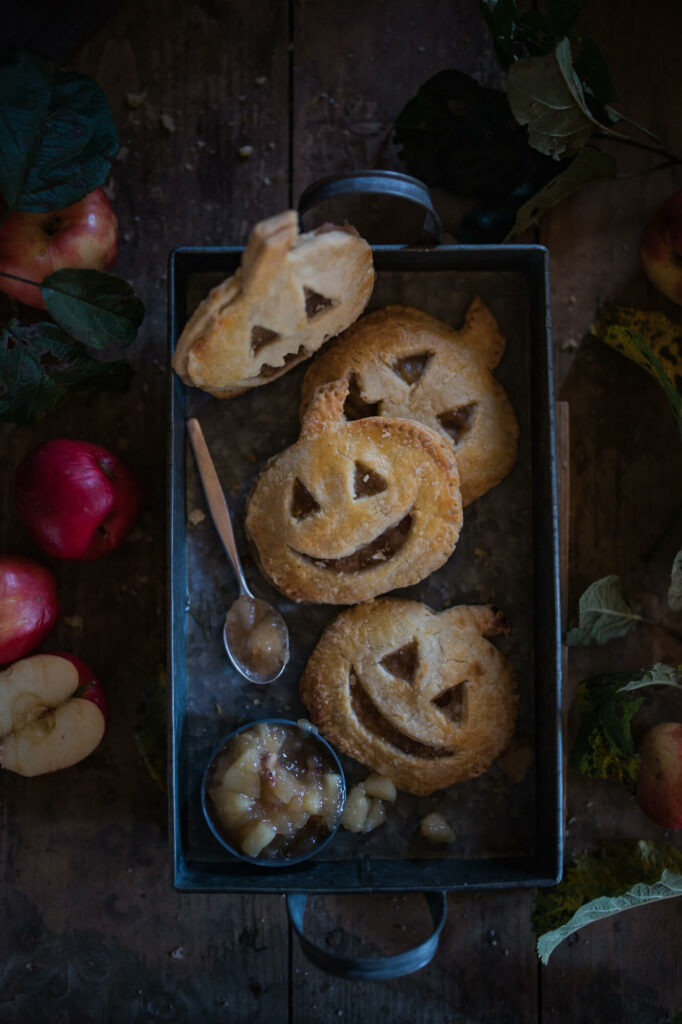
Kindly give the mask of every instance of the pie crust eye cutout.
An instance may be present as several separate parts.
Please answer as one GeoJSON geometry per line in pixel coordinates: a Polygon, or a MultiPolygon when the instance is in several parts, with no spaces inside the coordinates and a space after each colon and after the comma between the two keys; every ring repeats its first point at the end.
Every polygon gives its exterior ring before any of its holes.
{"type": "Polygon", "coordinates": [[[334,304],[333,300],[304,285],[303,290],[305,302],[305,309],[307,318],[311,319],[333,306],[334,304]]]}
{"type": "Polygon", "coordinates": [[[334,559],[316,558],[297,551],[299,556],[316,565],[330,570],[336,573],[354,573],[373,568],[395,556],[404,545],[409,534],[412,522],[412,515],[408,514],[398,523],[391,527],[372,541],[346,556],[334,559]]]}
{"type": "Polygon", "coordinates": [[[453,722],[459,722],[465,719],[467,715],[467,681],[461,683],[456,685],[433,700],[432,703],[439,708],[444,715],[453,722]]]}
{"type": "Polygon", "coordinates": [[[440,413],[437,418],[442,428],[452,439],[455,443],[459,442],[471,427],[475,410],[477,406],[477,402],[472,402],[465,406],[440,413]]]}
{"type": "Polygon", "coordinates": [[[379,663],[383,667],[392,675],[402,679],[411,684],[414,680],[418,665],[419,648],[418,641],[414,640],[382,658],[379,663]]]}
{"type": "Polygon", "coordinates": [[[362,397],[358,380],[355,374],[351,374],[348,383],[348,394],[345,400],[343,408],[344,415],[347,420],[351,421],[377,415],[379,410],[379,403],[366,403],[362,397]]]}
{"type": "Polygon", "coordinates": [[[394,727],[378,709],[365,689],[355,670],[351,669],[349,683],[352,710],[363,727],[381,738],[393,747],[406,754],[428,760],[453,756],[455,750],[424,744],[404,734],[394,727]]]}
{"type": "Polygon", "coordinates": [[[423,375],[431,357],[431,353],[424,352],[407,356],[397,360],[391,367],[394,373],[402,379],[407,384],[411,386],[417,383],[423,375]]]}
{"type": "Polygon", "coordinates": [[[315,513],[320,511],[320,505],[298,477],[294,481],[292,494],[291,509],[291,516],[298,521],[302,520],[315,513]]]}
{"type": "Polygon", "coordinates": [[[250,342],[253,352],[256,353],[264,347],[277,341],[280,337],[279,333],[260,325],[254,325],[251,330],[250,342]]]}
{"type": "Polygon", "coordinates": [[[360,498],[375,495],[386,490],[388,485],[382,476],[360,461],[356,461],[355,465],[354,488],[354,497],[356,500],[360,498]]]}

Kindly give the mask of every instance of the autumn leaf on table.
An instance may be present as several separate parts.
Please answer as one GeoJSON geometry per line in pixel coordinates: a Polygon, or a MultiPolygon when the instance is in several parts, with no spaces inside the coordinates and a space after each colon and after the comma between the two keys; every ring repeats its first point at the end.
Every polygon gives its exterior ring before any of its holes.
{"type": "Polygon", "coordinates": [[[620,783],[634,793],[639,772],[639,758],[636,754],[631,731],[631,721],[644,699],[637,691],[650,686],[670,686],[682,689],[682,682],[679,669],[657,662],[652,668],[633,673],[621,672],[595,676],[578,683],[577,706],[580,726],[569,757],[570,765],[585,776],[620,783]]]}
{"type": "Polygon", "coordinates": [[[58,69],[48,60],[35,54],[3,45],[0,49],[0,193],[10,208],[25,211],[59,210],[71,205],[103,183],[109,172],[118,147],[118,138],[107,99],[94,80],[86,76],[58,69]]]}
{"type": "Polygon", "coordinates": [[[644,368],[662,387],[675,416],[682,436],[682,328],[660,312],[639,310],[620,306],[608,306],[601,314],[590,329],[592,334],[644,368]]]}
{"type": "Polygon", "coordinates": [[[570,629],[565,640],[569,646],[581,646],[600,645],[626,634],[636,622],[642,621],[642,616],[635,612],[626,600],[622,590],[620,579],[617,575],[608,575],[590,584],[579,599],[579,616],[578,625],[570,629]]]}
{"type": "Polygon", "coordinates": [[[568,867],[563,881],[556,888],[538,891],[531,920],[537,939],[537,953],[544,965],[560,942],[584,926],[644,904],[682,895],[682,854],[672,846],[661,842],[624,840],[604,850],[582,854],[568,867]]]}
{"type": "Polygon", "coordinates": [[[126,391],[133,373],[128,361],[102,362],[92,357],[84,345],[66,336],[59,326],[47,322],[25,326],[14,320],[5,326],[0,325],[0,421],[10,422],[20,426],[30,423],[58,407],[71,397],[89,395],[102,390],[126,391]]]}

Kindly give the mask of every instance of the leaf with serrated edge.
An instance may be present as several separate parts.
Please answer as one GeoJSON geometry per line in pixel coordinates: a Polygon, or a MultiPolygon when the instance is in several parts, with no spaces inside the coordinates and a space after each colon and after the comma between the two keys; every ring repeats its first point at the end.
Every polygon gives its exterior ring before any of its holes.
{"type": "Polygon", "coordinates": [[[664,663],[659,662],[649,669],[643,672],[641,676],[633,679],[621,688],[621,692],[630,691],[650,686],[669,686],[682,689],[682,680],[679,670],[664,663]]]}
{"type": "Polygon", "coordinates": [[[63,209],[83,198],[106,179],[118,147],[118,139],[107,98],[94,80],[84,75],[59,70],[49,61],[35,54],[1,45],[0,50],[0,193],[12,209],[34,212],[63,209]]]}
{"type": "Polygon", "coordinates": [[[69,335],[92,348],[102,348],[111,343],[126,346],[134,340],[144,315],[144,306],[128,282],[115,275],[92,269],[77,269],[67,268],[55,272],[44,279],[41,285],[41,292],[49,313],[69,335]]]}
{"type": "Polygon", "coordinates": [[[629,606],[622,592],[620,578],[616,575],[609,575],[592,583],[579,598],[579,625],[569,631],[566,640],[567,644],[573,646],[587,646],[605,643],[612,639],[625,635],[637,621],[641,621],[642,617],[629,606]]]}
{"type": "Polygon", "coordinates": [[[509,105],[518,123],[528,127],[530,145],[545,154],[557,159],[574,154],[587,143],[594,129],[592,117],[587,113],[580,83],[576,76],[567,82],[561,63],[558,48],[546,55],[516,61],[509,67],[507,79],[509,105]]]}
{"type": "Polygon", "coordinates": [[[671,573],[671,581],[668,592],[667,598],[669,607],[673,610],[678,611],[682,611],[682,548],[677,553],[673,562],[671,573]]]}
{"type": "Polygon", "coordinates": [[[42,323],[25,326],[15,320],[0,329],[0,420],[22,426],[33,422],[59,406],[72,397],[88,395],[103,390],[125,391],[133,374],[128,361],[101,362],[93,358],[82,344],[68,337],[54,323],[42,323]]]}
{"type": "Polygon", "coordinates": [[[532,916],[532,923],[536,934],[538,955],[545,965],[558,944],[580,928],[620,912],[651,902],[682,895],[682,854],[664,842],[642,841],[623,841],[605,850],[581,855],[568,867],[563,881],[553,889],[538,891],[532,916]]]}
{"type": "Polygon", "coordinates": [[[549,210],[590,182],[614,177],[617,171],[616,162],[611,156],[591,146],[585,146],[576,156],[567,168],[551,180],[518,210],[513,228],[505,238],[505,242],[509,242],[531,227],[549,210]]]}

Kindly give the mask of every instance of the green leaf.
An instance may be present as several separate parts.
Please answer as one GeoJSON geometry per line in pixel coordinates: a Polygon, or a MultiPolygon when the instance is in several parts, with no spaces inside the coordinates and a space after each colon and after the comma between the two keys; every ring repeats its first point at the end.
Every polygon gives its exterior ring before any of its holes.
{"type": "Polygon", "coordinates": [[[610,575],[593,582],[579,598],[579,625],[569,631],[566,639],[567,645],[582,646],[599,645],[626,634],[636,622],[642,620],[642,616],[636,613],[628,604],[623,594],[619,577],[615,575],[610,575]]]}
{"type": "Polygon", "coordinates": [[[138,707],[134,731],[136,743],[141,756],[151,776],[160,788],[165,792],[167,787],[167,685],[165,668],[160,667],[147,686],[142,690],[140,703],[138,707]]]}
{"type": "Polygon", "coordinates": [[[664,663],[658,662],[651,668],[645,671],[639,676],[634,678],[621,688],[621,692],[631,691],[642,688],[654,685],[661,686],[669,686],[682,689],[682,679],[679,669],[668,665],[664,663]]]}
{"type": "Polygon", "coordinates": [[[42,211],[62,209],[78,201],[101,184],[106,179],[118,147],[118,139],[107,99],[94,81],[87,76],[59,70],[48,60],[23,50],[0,45],[0,192],[10,208],[27,211],[42,211]]]}
{"type": "Polygon", "coordinates": [[[643,698],[623,692],[624,685],[633,679],[632,673],[613,673],[592,677],[578,684],[577,703],[579,722],[578,732],[570,754],[570,764],[578,771],[587,777],[603,779],[625,785],[631,792],[635,791],[639,767],[639,759],[635,754],[631,731],[631,720],[643,702],[643,698]]]}
{"type": "Polygon", "coordinates": [[[514,225],[504,240],[509,242],[533,226],[546,212],[590,182],[614,177],[617,170],[616,162],[611,156],[591,146],[587,146],[579,151],[567,168],[553,178],[529,200],[521,206],[517,213],[514,225]]]}
{"type": "Polygon", "coordinates": [[[682,548],[677,553],[674,560],[671,573],[671,581],[667,598],[669,607],[676,611],[682,611],[682,548]]]}
{"type": "Polygon", "coordinates": [[[682,437],[682,328],[662,313],[651,311],[642,311],[628,307],[608,306],[590,328],[591,333],[645,369],[660,385],[676,418],[679,430],[682,437]]]}
{"type": "Polygon", "coordinates": [[[395,140],[409,171],[430,185],[445,188],[459,195],[485,199],[505,197],[531,179],[535,190],[557,173],[557,163],[528,146],[527,133],[517,124],[510,112],[505,93],[497,89],[483,88],[470,76],[456,70],[445,70],[428,80],[405,106],[395,121],[395,140]]]}
{"type": "Polygon", "coordinates": [[[134,340],[144,315],[144,306],[128,282],[115,275],[92,269],[73,269],[67,268],[55,272],[44,279],[41,285],[41,292],[49,313],[67,333],[90,347],[100,349],[111,343],[126,346],[134,340]]]}
{"type": "Polygon", "coordinates": [[[56,324],[42,323],[25,326],[15,320],[0,330],[0,420],[23,426],[45,415],[72,397],[89,395],[100,390],[126,391],[133,372],[128,362],[122,360],[106,363],[94,359],[82,344],[67,337],[56,324]]]}
{"type": "Polygon", "coordinates": [[[556,888],[538,891],[531,919],[537,938],[537,951],[542,962],[546,964],[551,954],[561,941],[584,926],[647,903],[682,895],[682,853],[662,842],[626,840],[606,849],[581,855],[567,869],[564,879],[556,888]]]}
{"type": "Polygon", "coordinates": [[[570,42],[564,37],[550,54],[517,61],[509,67],[507,78],[509,105],[519,124],[528,126],[530,145],[555,159],[573,155],[587,143],[595,127],[603,127],[593,116],[586,104],[581,82],[573,68],[570,42]]]}

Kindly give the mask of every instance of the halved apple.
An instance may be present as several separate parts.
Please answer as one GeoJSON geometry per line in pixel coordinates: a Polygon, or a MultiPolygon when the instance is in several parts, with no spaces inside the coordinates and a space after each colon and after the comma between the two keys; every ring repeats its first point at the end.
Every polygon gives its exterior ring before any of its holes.
{"type": "Polygon", "coordinates": [[[86,663],[71,655],[56,653],[34,655],[18,661],[0,673],[0,766],[24,776],[32,777],[72,766],[91,754],[102,740],[108,719],[108,708],[103,688],[86,663]]]}

